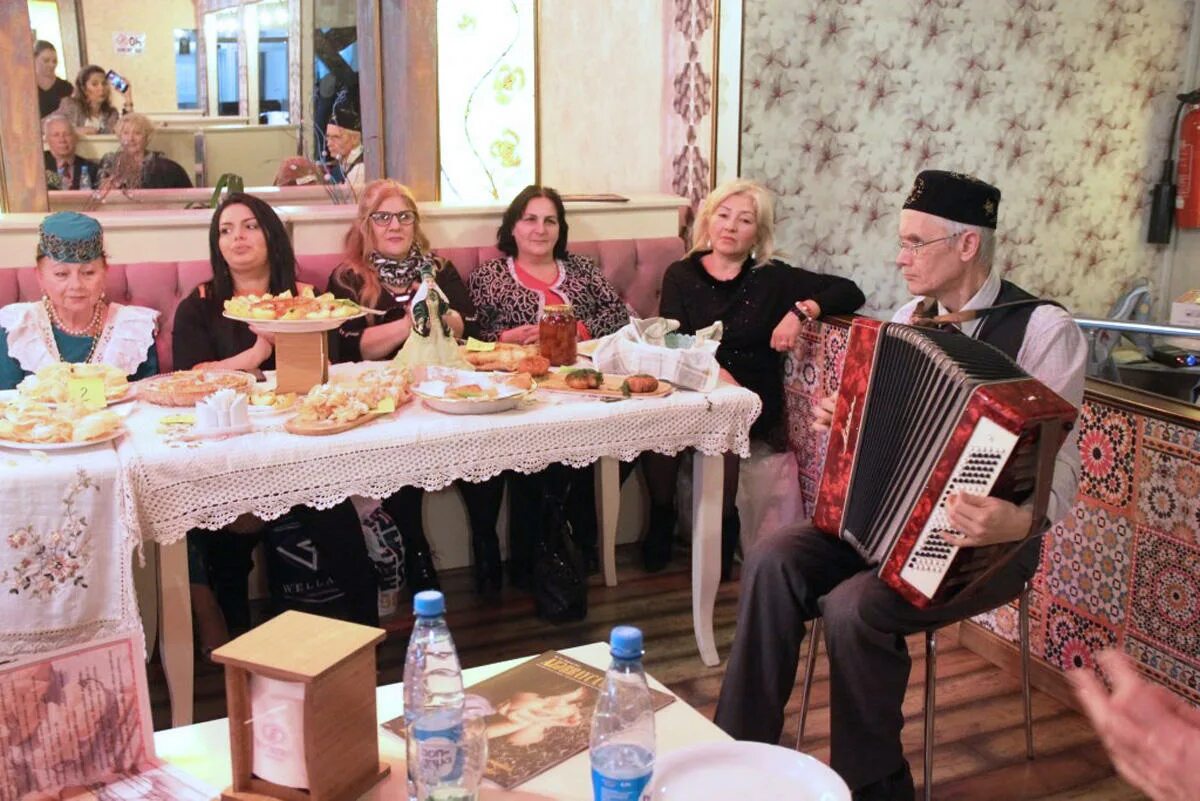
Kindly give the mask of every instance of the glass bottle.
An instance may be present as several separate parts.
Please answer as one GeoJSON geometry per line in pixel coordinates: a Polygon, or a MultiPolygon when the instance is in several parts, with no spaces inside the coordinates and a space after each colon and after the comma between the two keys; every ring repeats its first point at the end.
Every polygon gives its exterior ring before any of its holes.
{"type": "Polygon", "coordinates": [[[567,304],[545,305],[539,325],[539,350],[541,355],[550,361],[551,366],[573,365],[577,357],[577,330],[576,321],[571,305],[567,304]]]}

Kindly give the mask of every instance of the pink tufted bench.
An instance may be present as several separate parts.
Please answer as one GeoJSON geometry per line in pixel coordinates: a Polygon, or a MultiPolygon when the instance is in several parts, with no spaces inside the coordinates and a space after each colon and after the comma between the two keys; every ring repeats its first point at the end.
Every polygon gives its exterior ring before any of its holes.
{"type": "MultiPolygon", "coordinates": [[[[145,306],[159,310],[162,316],[157,342],[161,370],[172,370],[171,340],[175,307],[195,287],[212,276],[208,260],[190,261],[114,264],[109,267],[107,295],[117,302],[145,306]]],[[[570,251],[594,258],[622,297],[641,317],[657,314],[663,273],[670,263],[682,257],[685,249],[682,240],[676,237],[631,240],[614,240],[573,244],[570,251]]],[[[35,300],[40,294],[33,267],[0,270],[0,306],[13,302],[35,300]]],[[[340,254],[297,254],[298,279],[322,289],[327,285],[329,275],[340,261],[340,254]]],[[[436,252],[453,262],[466,281],[478,265],[500,255],[492,246],[491,247],[439,248],[436,252]]]]}

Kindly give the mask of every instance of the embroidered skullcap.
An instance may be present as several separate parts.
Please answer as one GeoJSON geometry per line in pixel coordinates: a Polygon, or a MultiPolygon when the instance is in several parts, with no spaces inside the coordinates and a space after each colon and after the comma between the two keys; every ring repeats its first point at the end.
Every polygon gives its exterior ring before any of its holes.
{"type": "Polygon", "coordinates": [[[991,229],[996,229],[1001,193],[999,189],[970,175],[938,170],[927,170],[919,173],[902,208],[916,210],[949,220],[991,229]]]}
{"type": "Polygon", "coordinates": [[[62,263],[83,264],[93,261],[103,256],[103,233],[100,223],[91,217],[73,211],[65,211],[47,215],[39,226],[38,254],[62,263]]]}
{"type": "Polygon", "coordinates": [[[362,128],[358,91],[356,86],[349,86],[339,91],[334,102],[330,122],[339,127],[361,132],[362,128]]]}

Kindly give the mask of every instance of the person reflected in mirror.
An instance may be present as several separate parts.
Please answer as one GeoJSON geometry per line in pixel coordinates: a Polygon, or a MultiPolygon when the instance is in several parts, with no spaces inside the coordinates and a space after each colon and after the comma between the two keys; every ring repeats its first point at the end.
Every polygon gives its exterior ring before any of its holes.
{"type": "Polygon", "coordinates": [[[58,55],[55,46],[48,41],[38,40],[34,46],[34,58],[35,80],[38,88],[39,110],[40,117],[44,118],[56,112],[64,98],[71,96],[73,89],[71,83],[57,76],[58,55]]]}
{"type": "Polygon", "coordinates": [[[58,111],[70,120],[79,134],[114,134],[122,112],[127,113],[133,111],[132,88],[127,88],[124,94],[116,93],[107,80],[105,70],[94,64],[82,67],[76,78],[72,95],[61,100],[58,111]],[[114,93],[122,98],[122,110],[118,111],[111,98],[114,93]]]}
{"type": "Polygon", "coordinates": [[[101,182],[100,189],[105,192],[115,189],[142,189],[191,188],[192,183],[183,167],[160,152],[148,149],[155,129],[153,124],[147,116],[139,113],[128,113],[118,122],[116,131],[121,148],[102,157],[100,165],[101,182]]]}
{"type": "Polygon", "coordinates": [[[93,188],[93,181],[98,181],[99,169],[97,163],[77,155],[76,150],[78,138],[73,125],[64,115],[52,114],[42,121],[43,136],[46,148],[44,152],[44,165],[47,176],[47,185],[49,190],[73,190],[93,188]]]}
{"type": "Polygon", "coordinates": [[[1069,673],[1080,701],[1121,777],[1156,801],[1195,801],[1200,798],[1200,778],[1196,772],[1200,760],[1200,711],[1166,688],[1149,682],[1140,676],[1128,657],[1114,650],[1099,653],[1097,660],[1109,680],[1109,689],[1086,667],[1069,673]]]}
{"type": "Polygon", "coordinates": [[[343,182],[358,188],[365,183],[365,173],[362,134],[361,114],[357,87],[346,87],[339,94],[334,103],[332,115],[326,127],[327,147],[330,157],[335,160],[343,178],[343,182]]]}

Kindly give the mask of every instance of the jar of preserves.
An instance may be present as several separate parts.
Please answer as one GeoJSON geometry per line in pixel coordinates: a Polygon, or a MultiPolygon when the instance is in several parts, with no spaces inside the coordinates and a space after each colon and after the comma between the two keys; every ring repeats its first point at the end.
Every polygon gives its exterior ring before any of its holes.
{"type": "Polygon", "coordinates": [[[575,363],[577,356],[577,327],[572,308],[569,304],[545,305],[539,325],[539,349],[542,356],[550,361],[551,366],[571,365],[575,363]]]}

